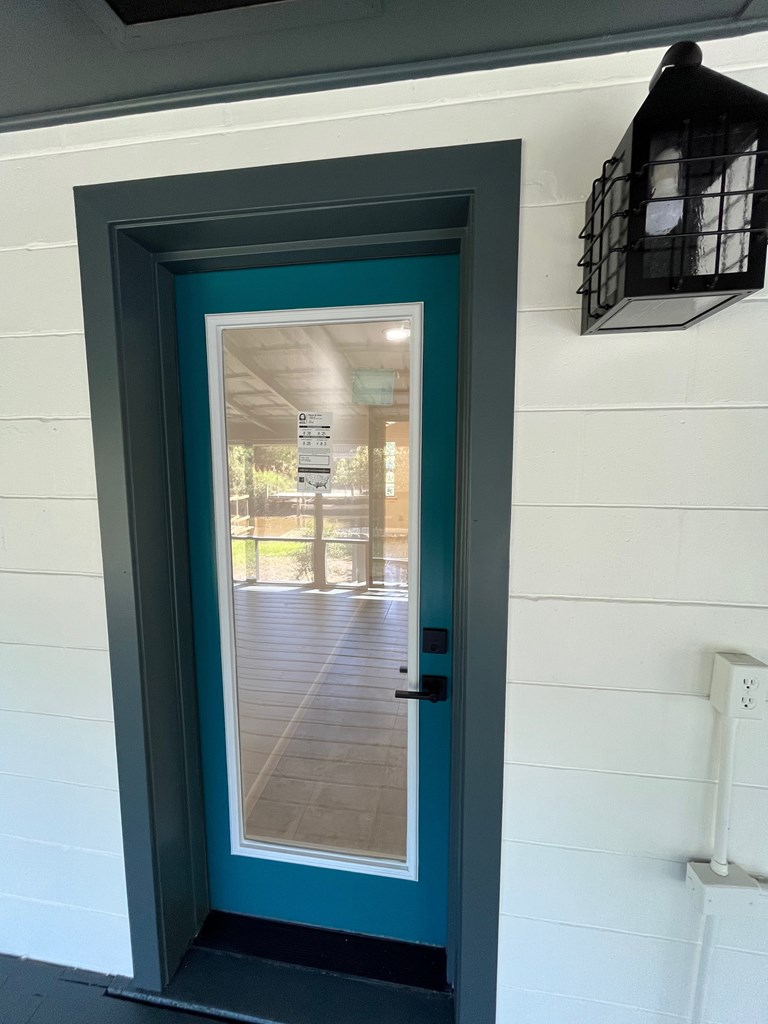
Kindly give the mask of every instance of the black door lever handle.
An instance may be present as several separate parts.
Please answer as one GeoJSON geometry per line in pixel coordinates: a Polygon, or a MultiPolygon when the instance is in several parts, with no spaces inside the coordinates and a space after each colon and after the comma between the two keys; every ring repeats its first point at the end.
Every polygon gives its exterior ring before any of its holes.
{"type": "Polygon", "coordinates": [[[417,690],[395,690],[395,697],[404,699],[427,700],[433,703],[447,700],[447,677],[443,676],[438,676],[424,675],[421,681],[421,689],[417,690]]]}

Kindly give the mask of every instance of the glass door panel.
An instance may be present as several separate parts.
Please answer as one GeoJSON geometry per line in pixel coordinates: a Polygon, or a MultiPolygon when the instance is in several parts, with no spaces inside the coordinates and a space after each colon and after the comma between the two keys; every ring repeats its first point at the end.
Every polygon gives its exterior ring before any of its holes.
{"type": "Polygon", "coordinates": [[[346,868],[412,870],[416,847],[418,702],[395,700],[394,688],[406,685],[407,664],[417,665],[417,565],[419,486],[421,330],[420,305],[404,307],[244,314],[209,318],[208,335],[218,562],[230,796],[233,851],[258,856],[336,860],[346,868]]]}

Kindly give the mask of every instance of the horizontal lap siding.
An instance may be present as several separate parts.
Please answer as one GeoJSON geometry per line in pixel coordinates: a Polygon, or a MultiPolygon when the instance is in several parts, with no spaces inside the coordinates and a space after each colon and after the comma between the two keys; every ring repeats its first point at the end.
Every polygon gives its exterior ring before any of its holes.
{"type": "Polygon", "coordinates": [[[607,341],[598,335],[579,336],[580,313],[575,309],[530,311],[519,315],[519,331],[525,342],[516,352],[517,411],[563,409],[567,411],[621,408],[627,415],[639,409],[665,407],[690,411],[699,407],[766,406],[764,378],[766,357],[764,346],[755,343],[755,318],[768,313],[765,293],[759,293],[762,313],[743,304],[684,332],[649,334],[616,334],[607,341]],[[723,351],[724,321],[727,315],[727,351],[723,351]],[[750,312],[746,320],[740,315],[746,308],[750,312]]]}
{"type": "Polygon", "coordinates": [[[71,717],[110,722],[112,713],[108,654],[106,650],[65,649],[54,646],[6,642],[0,644],[0,677],[4,681],[0,691],[0,708],[4,711],[23,711],[55,716],[71,717]]]}
{"type": "Polygon", "coordinates": [[[543,598],[535,595],[511,598],[509,645],[509,678],[516,682],[533,682],[562,686],[577,686],[657,692],[677,692],[708,695],[712,653],[718,650],[753,650],[768,661],[768,635],[765,608],[703,604],[676,604],[656,599],[631,598],[623,601],[603,599],[543,598]]]}
{"type": "MultiPolygon", "coordinates": [[[[507,765],[504,834],[505,840],[526,842],[671,859],[709,859],[711,852],[711,812],[714,799],[714,785],[708,782],[587,769],[574,769],[512,763],[507,765]]],[[[768,833],[768,787],[735,788],[730,843],[733,859],[754,870],[764,869],[765,837],[768,833]]],[[[573,728],[583,727],[583,722],[576,721],[573,728]]]]}
{"type": "Polygon", "coordinates": [[[5,834],[11,837],[75,847],[106,853],[119,853],[121,849],[119,806],[116,789],[9,774],[0,776],[0,820],[5,834]]]}
{"type": "MultiPolygon", "coordinates": [[[[682,694],[610,689],[509,684],[507,707],[507,758],[508,762],[592,771],[708,782],[715,780],[716,716],[707,700],[682,694]],[[600,729],[574,729],[574,721],[598,721],[600,729]]],[[[768,773],[768,747],[758,729],[743,728],[736,756],[735,779],[739,786],[764,786],[768,773]]]]}
{"type": "MultiPolygon", "coordinates": [[[[71,187],[105,181],[507,138],[524,139],[509,650],[499,1024],[665,1024],[686,1018],[699,924],[682,886],[685,860],[706,854],[710,840],[716,728],[706,697],[712,651],[731,648],[768,658],[768,445],[768,352],[764,298],[742,304],[686,333],[578,337],[578,235],[585,191],[644,96],[656,51],[130,117],[0,136],[0,184],[12,200],[0,207],[0,734],[8,739],[0,756],[0,949],[83,966],[130,974],[103,590],[71,187]]],[[[768,1001],[768,930],[759,922],[725,922],[719,927],[708,1018],[716,1024],[755,1024],[768,1001]]],[[[765,729],[741,730],[733,827],[734,855],[753,870],[768,871],[768,770],[765,729]]],[[[706,45],[706,59],[758,88],[768,89],[765,35],[706,45]]]]}
{"type": "Polygon", "coordinates": [[[39,416],[44,422],[56,418],[73,419],[88,418],[90,412],[85,365],[85,351],[82,333],[73,333],[27,336],[2,336],[0,345],[3,356],[3,372],[0,376],[0,415],[5,421],[17,417],[24,420],[39,416]]]}
{"type": "MultiPolygon", "coordinates": [[[[0,475],[0,777],[0,948],[6,952],[100,970],[130,973],[131,965],[121,836],[98,522],[76,247],[43,245],[21,250],[0,250],[3,302],[0,312],[0,444],[3,465],[0,475]]],[[[38,241],[26,222],[23,189],[12,212],[16,231],[28,230],[28,241],[38,241]]],[[[35,200],[56,219],[58,192],[35,200]]],[[[66,216],[71,220],[71,181],[66,216]]]]}
{"type": "MultiPolygon", "coordinates": [[[[109,973],[131,969],[130,950],[126,951],[127,917],[123,914],[105,913],[73,905],[0,894],[0,945],[10,955],[30,956],[40,960],[109,973]]],[[[86,860],[77,866],[83,872],[90,866],[86,860]]],[[[120,887],[119,875],[112,883],[120,887]]]]}
{"type": "Polygon", "coordinates": [[[1,491],[3,497],[82,498],[95,498],[95,479],[91,428],[86,418],[45,420],[38,416],[28,419],[13,418],[0,421],[0,448],[4,454],[1,491]]]}
{"type": "MultiPolygon", "coordinates": [[[[97,576],[43,573],[33,570],[27,573],[11,570],[0,574],[0,643],[21,644],[27,646],[41,645],[49,647],[82,648],[89,650],[105,650],[107,646],[106,616],[103,580],[97,576]]],[[[40,680],[40,685],[55,685],[55,677],[40,680]]],[[[108,676],[103,683],[109,685],[108,676]]]]}
{"type": "MultiPolygon", "coordinates": [[[[566,204],[524,211],[522,259],[516,406],[501,939],[500,1022],[688,1021],[700,925],[684,891],[685,860],[710,855],[718,735],[716,719],[707,700],[712,651],[730,648],[768,657],[768,354],[764,326],[768,302],[751,300],[687,333],[580,339],[574,301],[574,229],[581,211],[566,204]]],[[[746,986],[750,970],[768,978],[768,924],[725,921],[718,926],[706,1020],[726,1024],[766,1019],[764,985],[746,986]]],[[[731,857],[755,872],[768,872],[768,742],[763,724],[741,729],[731,837],[731,857]]]]}
{"type": "MultiPolygon", "coordinates": [[[[694,508],[691,518],[706,519],[707,509],[768,508],[768,478],[745,467],[759,466],[768,433],[768,407],[680,407],[661,408],[590,410],[522,410],[516,418],[517,474],[514,497],[519,505],[591,505],[694,508]],[[733,459],[734,452],[740,453],[740,460],[733,459]]],[[[733,521],[746,521],[740,514],[733,521]]],[[[763,309],[768,317],[768,302],[763,309]]]]}
{"type": "Polygon", "coordinates": [[[30,497],[14,499],[0,498],[0,520],[3,524],[3,547],[0,551],[0,568],[10,570],[69,572],[79,574],[99,575],[101,571],[99,539],[98,509],[95,501],[68,500],[30,497]]]}

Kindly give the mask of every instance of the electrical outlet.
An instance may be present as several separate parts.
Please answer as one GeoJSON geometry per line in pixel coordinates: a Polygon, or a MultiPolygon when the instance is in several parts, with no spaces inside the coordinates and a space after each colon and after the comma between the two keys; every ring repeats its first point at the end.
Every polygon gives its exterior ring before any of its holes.
{"type": "Polygon", "coordinates": [[[714,707],[724,716],[733,718],[761,720],[764,716],[766,699],[768,699],[768,666],[749,655],[737,653],[721,653],[715,653],[714,657],[710,700],[714,707]]]}

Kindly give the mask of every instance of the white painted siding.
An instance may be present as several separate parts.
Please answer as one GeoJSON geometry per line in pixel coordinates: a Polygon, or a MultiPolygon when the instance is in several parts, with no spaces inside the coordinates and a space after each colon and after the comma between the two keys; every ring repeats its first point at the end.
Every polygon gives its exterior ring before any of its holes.
{"type": "MultiPolygon", "coordinates": [[[[130,973],[106,639],[72,196],[74,184],[506,138],[524,139],[524,157],[512,557],[499,1024],[670,1024],[687,1019],[699,926],[683,889],[684,861],[709,851],[713,791],[714,719],[706,699],[712,650],[733,648],[768,657],[768,348],[765,293],[686,333],[580,338],[577,325],[578,235],[585,190],[639,105],[660,53],[648,52],[131,117],[0,136],[0,256],[0,949],[86,967],[130,973]]],[[[725,921],[719,926],[707,1020],[713,1024],[767,1024],[768,926],[725,921]]],[[[768,872],[768,747],[765,727],[742,730],[733,825],[733,855],[754,871],[768,872]]],[[[705,45],[707,63],[768,91],[768,35],[705,45]]]]}

